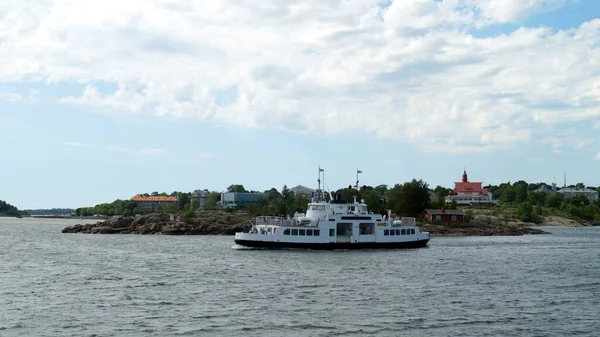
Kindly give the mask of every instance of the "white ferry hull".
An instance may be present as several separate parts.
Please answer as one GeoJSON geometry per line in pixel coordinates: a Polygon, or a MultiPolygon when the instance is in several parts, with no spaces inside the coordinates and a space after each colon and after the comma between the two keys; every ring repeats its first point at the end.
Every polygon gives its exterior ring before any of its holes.
{"type": "Polygon", "coordinates": [[[282,242],[272,241],[250,240],[236,239],[235,243],[241,246],[259,248],[265,248],[280,249],[284,248],[307,249],[319,250],[352,249],[394,249],[417,248],[425,247],[429,240],[429,238],[415,241],[393,242],[366,242],[352,243],[348,242],[342,243],[319,243],[297,242],[282,242]]]}

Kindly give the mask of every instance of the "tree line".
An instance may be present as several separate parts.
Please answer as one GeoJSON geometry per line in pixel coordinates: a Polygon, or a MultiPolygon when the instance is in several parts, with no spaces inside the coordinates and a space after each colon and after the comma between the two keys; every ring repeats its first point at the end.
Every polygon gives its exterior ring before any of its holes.
{"type": "MultiPolygon", "coordinates": [[[[540,222],[543,216],[554,215],[564,216],[572,219],[600,224],[600,201],[591,201],[583,196],[568,198],[559,193],[550,193],[538,190],[545,183],[528,183],[524,181],[518,181],[514,183],[509,182],[498,185],[485,186],[499,202],[501,208],[514,208],[515,216],[520,220],[530,222],[540,222]]],[[[413,180],[392,186],[385,185],[369,186],[364,185],[358,188],[351,186],[330,192],[332,196],[351,202],[355,199],[365,202],[370,210],[376,213],[385,214],[388,209],[398,216],[420,217],[426,208],[457,208],[456,203],[447,204],[444,198],[455,189],[439,186],[431,189],[425,181],[414,179],[413,180]]],[[[256,202],[245,205],[243,209],[252,215],[276,215],[281,216],[292,215],[296,212],[305,212],[310,200],[302,196],[296,196],[286,185],[279,190],[274,188],[262,191],[266,196],[256,202]]],[[[141,213],[137,203],[129,200],[117,200],[111,203],[100,204],[93,207],[76,209],[77,215],[129,215],[141,213]]],[[[157,212],[172,213],[191,216],[198,210],[198,201],[192,199],[192,192],[175,191],[168,194],[164,192],[154,192],[143,195],[166,196],[176,196],[179,201],[175,204],[165,204],[158,207],[157,212]]],[[[219,192],[209,191],[205,209],[216,209],[221,197],[219,192]]],[[[234,184],[227,187],[227,192],[237,192],[246,193],[259,191],[248,190],[241,184],[234,184]]],[[[574,188],[584,188],[582,183],[570,186],[574,188]]]]}
{"type": "MultiPolygon", "coordinates": [[[[595,225],[600,225],[600,200],[591,200],[587,197],[583,195],[579,195],[572,197],[565,197],[565,195],[552,190],[552,186],[544,183],[529,183],[521,180],[511,184],[510,182],[488,186],[488,189],[503,207],[516,207],[516,218],[522,221],[538,223],[541,222],[543,217],[553,215],[565,217],[578,221],[585,221],[595,225]],[[540,190],[543,186],[545,189],[540,190]]],[[[570,188],[582,190],[587,187],[582,183],[566,186],[570,188]]],[[[588,189],[594,190],[600,194],[600,188],[587,186],[588,189]]]]}
{"type": "Polygon", "coordinates": [[[66,208],[54,208],[50,209],[27,209],[26,212],[33,216],[34,215],[69,215],[74,213],[75,211],[74,209],[66,208]]]}
{"type": "Polygon", "coordinates": [[[28,215],[27,211],[22,211],[18,210],[18,208],[2,200],[0,200],[0,216],[13,216],[17,217],[19,216],[28,215]]]}

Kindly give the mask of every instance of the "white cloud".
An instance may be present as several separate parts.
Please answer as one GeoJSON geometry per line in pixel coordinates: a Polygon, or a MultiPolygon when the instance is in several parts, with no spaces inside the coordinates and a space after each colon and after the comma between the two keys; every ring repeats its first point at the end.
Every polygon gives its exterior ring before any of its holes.
{"type": "Polygon", "coordinates": [[[41,91],[29,89],[27,95],[25,95],[18,93],[10,92],[0,93],[0,99],[1,99],[8,102],[19,103],[33,103],[37,101],[37,97],[40,92],[41,91]]]}
{"type": "Polygon", "coordinates": [[[60,97],[60,102],[129,113],[152,113],[156,115],[204,119],[217,124],[281,128],[296,132],[343,133],[362,131],[387,139],[409,142],[428,152],[484,152],[507,148],[541,138],[565,121],[591,121],[599,119],[600,71],[600,18],[570,30],[556,32],[543,28],[523,28],[497,37],[475,38],[468,31],[499,23],[516,22],[535,13],[557,9],[569,0],[396,0],[383,9],[377,0],[335,1],[330,0],[288,1],[248,1],[136,0],[122,1],[60,0],[10,0],[0,3],[0,76],[5,81],[35,81],[81,83],[82,96],[60,97]],[[117,84],[115,92],[103,92],[94,80],[117,84]]]}
{"type": "Polygon", "coordinates": [[[508,23],[523,19],[535,12],[543,12],[555,10],[570,0],[472,0],[471,3],[480,10],[482,16],[486,22],[495,23],[508,23]]]}
{"type": "Polygon", "coordinates": [[[87,147],[88,145],[84,143],[78,142],[64,142],[60,143],[60,145],[68,147],[87,147]]]}

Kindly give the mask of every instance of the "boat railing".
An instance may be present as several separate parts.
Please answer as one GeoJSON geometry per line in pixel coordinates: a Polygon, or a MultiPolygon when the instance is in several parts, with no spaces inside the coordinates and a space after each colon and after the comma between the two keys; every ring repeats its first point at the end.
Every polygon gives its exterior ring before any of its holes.
{"type": "Polygon", "coordinates": [[[292,226],[299,227],[297,226],[310,227],[317,227],[317,223],[302,221],[298,221],[297,219],[291,218],[272,216],[261,216],[256,218],[256,225],[284,226],[283,227],[287,226],[292,227],[292,226]]]}

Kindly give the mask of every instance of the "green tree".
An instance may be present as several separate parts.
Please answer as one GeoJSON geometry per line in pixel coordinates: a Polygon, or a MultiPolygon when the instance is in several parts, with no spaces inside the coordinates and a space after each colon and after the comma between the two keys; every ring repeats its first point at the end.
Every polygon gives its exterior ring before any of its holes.
{"type": "Polygon", "coordinates": [[[2,200],[0,200],[0,215],[9,216],[19,216],[27,214],[25,213],[27,212],[21,211],[19,211],[18,208],[2,200]]]}
{"type": "Polygon", "coordinates": [[[387,203],[388,209],[391,209],[396,214],[402,216],[409,216],[418,217],[425,209],[429,202],[429,191],[427,183],[421,180],[414,179],[410,182],[407,182],[401,185],[397,184],[387,193],[387,203]]]}
{"type": "Polygon", "coordinates": [[[514,187],[509,185],[509,186],[504,187],[503,192],[502,190],[501,202],[505,204],[512,204],[516,202],[516,192],[514,187]]]}
{"type": "Polygon", "coordinates": [[[528,190],[527,183],[523,182],[519,182],[515,184],[516,195],[515,196],[517,205],[518,204],[527,201],[528,194],[528,190]]]}
{"type": "Polygon", "coordinates": [[[466,223],[470,223],[472,220],[474,216],[472,210],[468,210],[465,212],[464,221],[466,223]]]}
{"type": "Polygon", "coordinates": [[[184,214],[184,217],[188,219],[191,219],[195,217],[195,211],[193,209],[189,208],[184,214]]]}
{"type": "Polygon", "coordinates": [[[163,213],[176,213],[179,211],[178,206],[177,204],[170,203],[162,205],[163,209],[162,208],[163,213]]]}
{"type": "Polygon", "coordinates": [[[227,192],[232,192],[245,193],[249,192],[244,188],[244,186],[240,184],[232,184],[234,185],[230,185],[227,189],[227,192]]]}
{"type": "Polygon", "coordinates": [[[207,199],[206,204],[206,208],[211,209],[215,209],[217,205],[217,202],[220,201],[220,194],[217,192],[210,192],[207,199]]]}
{"type": "Polygon", "coordinates": [[[561,205],[563,201],[563,195],[559,193],[555,193],[547,198],[546,202],[546,206],[550,208],[559,208],[561,205]]]}
{"type": "Polygon", "coordinates": [[[275,188],[272,188],[263,192],[268,195],[268,202],[279,199],[281,197],[281,193],[275,188]]]}
{"type": "Polygon", "coordinates": [[[291,215],[296,212],[306,212],[309,201],[309,200],[301,196],[296,196],[293,200],[292,204],[289,212],[287,213],[291,215]]]}
{"type": "Polygon", "coordinates": [[[517,218],[521,221],[528,222],[536,222],[535,220],[534,211],[533,207],[530,202],[526,201],[521,203],[520,203],[517,208],[516,213],[517,218]]]}
{"type": "Polygon", "coordinates": [[[379,192],[376,190],[372,190],[365,193],[365,204],[367,205],[368,209],[374,212],[375,213],[381,214],[385,213],[383,201],[383,199],[379,192]]]}
{"type": "Polygon", "coordinates": [[[443,187],[439,185],[433,190],[433,191],[439,199],[441,199],[445,201],[446,196],[448,196],[450,192],[455,191],[452,189],[443,187]]]}
{"type": "Polygon", "coordinates": [[[178,209],[182,210],[187,208],[188,206],[189,208],[190,200],[190,194],[188,193],[181,193],[181,192],[177,195],[178,199],[178,209]]]}
{"type": "Polygon", "coordinates": [[[373,189],[376,191],[382,196],[388,191],[388,185],[382,184],[377,186],[373,189]]]}
{"type": "Polygon", "coordinates": [[[454,210],[458,209],[458,205],[456,201],[457,200],[452,200],[451,204],[449,205],[449,209],[454,210]]]}
{"type": "Polygon", "coordinates": [[[543,206],[545,205],[548,197],[548,193],[547,192],[537,191],[539,192],[531,191],[533,192],[529,192],[528,199],[532,204],[532,205],[543,206]]]}

